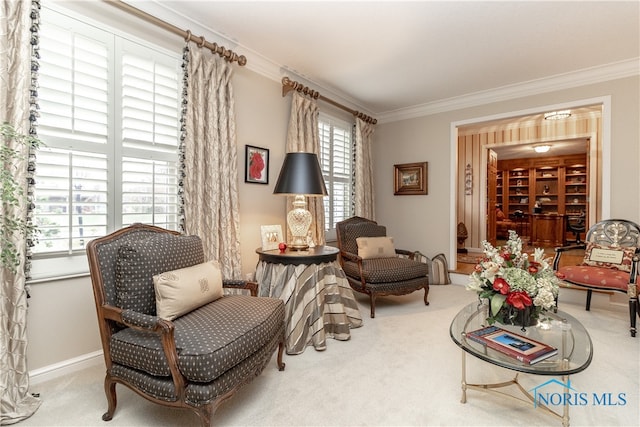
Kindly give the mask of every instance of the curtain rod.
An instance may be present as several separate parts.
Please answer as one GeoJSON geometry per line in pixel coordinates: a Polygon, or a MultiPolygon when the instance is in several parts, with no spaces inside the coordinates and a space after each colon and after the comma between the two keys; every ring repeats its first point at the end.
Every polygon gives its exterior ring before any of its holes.
{"type": "Polygon", "coordinates": [[[349,108],[330,99],[325,97],[318,92],[298,82],[291,80],[287,77],[283,77],[282,82],[282,97],[286,96],[288,92],[295,90],[316,99],[320,99],[350,113],[368,123],[373,124],[377,124],[377,119],[371,117],[365,114],[349,108]]]}
{"type": "Polygon", "coordinates": [[[231,50],[219,45],[216,43],[211,43],[205,40],[204,36],[195,36],[188,30],[183,30],[158,18],[119,0],[102,0],[105,2],[117,8],[158,26],[182,37],[187,41],[191,40],[197,43],[199,47],[206,47],[229,62],[237,61],[240,66],[246,65],[248,59],[243,55],[239,55],[231,50]]]}

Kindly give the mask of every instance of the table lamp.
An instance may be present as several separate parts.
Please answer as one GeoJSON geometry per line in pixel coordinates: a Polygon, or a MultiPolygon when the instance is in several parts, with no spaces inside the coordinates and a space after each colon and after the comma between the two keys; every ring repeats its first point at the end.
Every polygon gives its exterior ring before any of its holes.
{"type": "Polygon", "coordinates": [[[312,215],[306,208],[306,196],[324,196],[328,194],[316,154],[303,152],[287,153],[273,193],[296,196],[293,203],[294,208],[287,213],[287,224],[291,232],[293,240],[289,246],[291,250],[299,251],[308,249],[307,238],[309,228],[312,222],[312,215]]]}

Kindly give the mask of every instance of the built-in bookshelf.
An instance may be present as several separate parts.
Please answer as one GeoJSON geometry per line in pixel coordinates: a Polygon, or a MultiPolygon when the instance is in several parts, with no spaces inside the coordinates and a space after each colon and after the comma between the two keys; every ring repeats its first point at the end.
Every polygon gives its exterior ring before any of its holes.
{"type": "MultiPolygon", "coordinates": [[[[511,219],[521,211],[529,217],[535,214],[552,215],[558,215],[564,217],[564,224],[568,223],[569,218],[582,217],[588,225],[588,210],[589,197],[588,170],[586,154],[578,155],[502,160],[498,160],[498,195],[498,204],[502,205],[503,210],[511,219]]],[[[569,241],[576,236],[565,226],[566,231],[565,240],[569,241]]]]}

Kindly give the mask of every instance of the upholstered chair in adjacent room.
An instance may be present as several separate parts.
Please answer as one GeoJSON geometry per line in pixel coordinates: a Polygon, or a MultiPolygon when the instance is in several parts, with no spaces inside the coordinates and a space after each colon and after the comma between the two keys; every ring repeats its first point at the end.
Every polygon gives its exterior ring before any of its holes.
{"type": "Polygon", "coordinates": [[[636,336],[636,316],[640,316],[640,307],[638,301],[637,279],[640,241],[640,226],[630,221],[618,219],[609,219],[597,223],[589,229],[583,243],[570,246],[555,248],[556,253],[552,267],[557,271],[566,283],[587,289],[586,310],[590,309],[592,290],[613,291],[626,293],[629,299],[630,331],[632,337],[636,336]],[[574,249],[585,249],[584,261],[578,265],[561,265],[561,255],[565,252],[574,249]]]}
{"type": "Polygon", "coordinates": [[[429,278],[428,264],[416,261],[416,252],[396,248],[391,237],[386,236],[386,228],[373,221],[355,216],[336,224],[340,261],[351,287],[356,291],[369,295],[371,308],[371,318],[375,318],[375,308],[376,298],[380,296],[408,294],[424,288],[424,303],[428,306],[429,278]]]}

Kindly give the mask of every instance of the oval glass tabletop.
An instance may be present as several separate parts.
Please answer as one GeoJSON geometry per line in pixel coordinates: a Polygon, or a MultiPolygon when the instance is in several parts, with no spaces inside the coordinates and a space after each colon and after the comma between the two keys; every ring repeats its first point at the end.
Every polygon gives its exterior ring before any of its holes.
{"type": "Polygon", "coordinates": [[[557,354],[534,364],[527,364],[473,340],[465,334],[488,326],[488,305],[483,303],[475,302],[464,307],[453,320],[450,327],[450,335],[454,342],[465,351],[474,356],[498,366],[521,372],[542,375],[567,375],[579,372],[587,368],[591,362],[593,351],[591,339],[587,331],[577,319],[562,311],[541,313],[537,326],[527,326],[523,332],[522,326],[497,324],[493,325],[517,334],[559,349],[557,354]]]}

